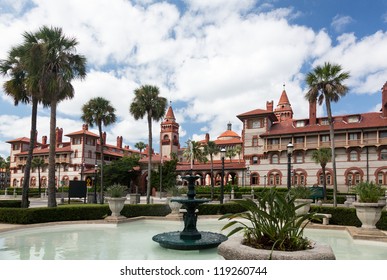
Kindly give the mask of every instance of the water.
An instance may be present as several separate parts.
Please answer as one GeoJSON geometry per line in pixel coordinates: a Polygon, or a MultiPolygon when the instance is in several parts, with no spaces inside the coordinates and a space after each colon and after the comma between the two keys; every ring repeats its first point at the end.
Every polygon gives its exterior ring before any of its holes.
{"type": "MultiPolygon", "coordinates": [[[[0,233],[0,259],[5,260],[131,260],[221,260],[216,248],[203,250],[183,251],[167,249],[152,240],[152,236],[159,233],[177,230],[181,230],[183,223],[179,221],[153,220],[140,220],[117,225],[111,224],[81,224],[46,226],[37,228],[23,229],[0,233]]],[[[387,260],[387,243],[352,240],[346,231],[306,229],[305,234],[312,239],[319,242],[331,245],[337,259],[351,260],[358,259],[369,259],[373,260],[382,259],[387,260]]],[[[221,228],[225,222],[212,219],[206,220],[198,220],[198,230],[207,231],[222,233],[221,228]]]]}

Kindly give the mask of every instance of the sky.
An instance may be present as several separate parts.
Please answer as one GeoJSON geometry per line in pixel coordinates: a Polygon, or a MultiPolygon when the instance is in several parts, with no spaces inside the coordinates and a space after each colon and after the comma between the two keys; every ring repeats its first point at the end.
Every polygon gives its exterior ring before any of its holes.
{"type": "MultiPolygon", "coordinates": [[[[347,95],[332,106],[334,115],[379,111],[381,107],[381,88],[387,80],[387,1],[336,0],[163,0],[0,0],[0,59],[5,59],[10,49],[21,43],[23,32],[34,32],[44,25],[61,27],[66,36],[76,38],[79,43],[76,51],[87,58],[87,78],[81,81],[73,80],[75,95],[73,99],[64,101],[58,105],[57,126],[63,129],[64,135],[82,129],[81,108],[89,99],[99,96],[107,98],[116,109],[117,122],[105,128],[108,143],[115,144],[117,136],[123,136],[123,144],[134,148],[134,144],[140,141],[147,143],[147,130],[146,119],[137,121],[128,113],[135,89],[146,84],[158,86],[161,94],[171,104],[180,127],[180,143],[183,148],[188,139],[201,140],[207,132],[212,140],[226,130],[229,122],[236,133],[241,134],[242,123],[236,116],[247,111],[266,108],[266,101],[273,100],[276,107],[284,85],[297,120],[308,116],[308,106],[304,96],[307,90],[305,75],[318,65],[328,62],[340,64],[351,76],[346,83],[349,88],[347,95]]],[[[0,156],[7,157],[10,153],[10,145],[6,141],[24,136],[29,138],[31,105],[14,106],[12,99],[0,87],[0,156]]],[[[38,141],[45,135],[49,136],[49,109],[39,107],[38,120],[38,141]]],[[[154,150],[158,153],[160,124],[153,123],[154,150]]],[[[326,115],[323,105],[317,110],[320,116],[326,115]]],[[[7,80],[8,76],[0,76],[1,85],[7,80]]],[[[97,133],[97,128],[92,126],[91,131],[97,133]]]]}

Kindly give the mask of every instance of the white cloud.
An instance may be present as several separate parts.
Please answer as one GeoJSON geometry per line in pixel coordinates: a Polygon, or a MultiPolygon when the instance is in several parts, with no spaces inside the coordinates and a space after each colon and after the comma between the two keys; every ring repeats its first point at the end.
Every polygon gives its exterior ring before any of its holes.
{"type": "MultiPolygon", "coordinates": [[[[84,81],[74,81],[75,99],[62,102],[59,106],[58,126],[66,129],[64,134],[81,129],[81,106],[93,97],[102,96],[108,99],[117,110],[118,122],[106,128],[109,142],[115,143],[117,136],[123,136],[125,144],[133,146],[138,141],[148,141],[146,120],[136,121],[129,115],[129,106],[133,96],[133,90],[139,86],[147,83],[159,86],[161,95],[173,101],[175,116],[180,125],[180,136],[204,137],[203,133],[208,132],[213,139],[224,131],[229,120],[233,125],[233,130],[240,133],[242,124],[235,115],[257,108],[265,109],[267,100],[273,100],[276,107],[284,82],[296,118],[308,117],[308,107],[304,97],[305,88],[302,71],[325,61],[341,63],[345,69],[351,71],[352,77],[349,83],[355,93],[372,93],[380,89],[387,75],[387,63],[382,58],[387,48],[387,34],[381,31],[364,38],[357,38],[352,34],[343,34],[337,38],[337,44],[332,47],[332,40],[324,29],[317,32],[307,27],[290,23],[299,13],[292,8],[257,7],[259,1],[249,0],[197,0],[187,1],[184,13],[171,3],[148,0],[144,1],[102,0],[56,0],[34,0],[35,8],[18,14],[8,13],[0,18],[0,32],[5,40],[0,40],[0,58],[4,58],[10,47],[21,42],[23,31],[33,31],[44,24],[62,27],[66,35],[76,37],[79,42],[78,52],[87,56],[88,74],[84,81]],[[191,122],[196,123],[195,128],[199,131],[191,131],[191,122]]],[[[8,139],[28,135],[27,118],[19,122],[11,136],[5,129],[0,129],[0,139],[8,139]]],[[[40,115],[45,121],[39,121],[39,134],[48,132],[48,110],[41,110],[40,115]]],[[[336,16],[332,23],[335,28],[341,28],[351,22],[352,18],[336,16]]],[[[23,10],[27,1],[18,1],[14,9],[23,10]]],[[[159,123],[153,125],[154,138],[158,137],[159,123]]],[[[6,120],[6,116],[1,116],[0,120],[6,120]]]]}
{"type": "Polygon", "coordinates": [[[336,15],[333,19],[331,23],[331,25],[336,32],[340,33],[344,31],[346,27],[347,26],[354,21],[350,16],[338,15],[336,15]]]}

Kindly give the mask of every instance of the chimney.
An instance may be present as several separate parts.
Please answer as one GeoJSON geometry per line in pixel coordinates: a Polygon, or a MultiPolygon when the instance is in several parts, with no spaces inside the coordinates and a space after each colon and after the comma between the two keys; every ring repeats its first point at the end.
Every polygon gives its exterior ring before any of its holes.
{"type": "Polygon", "coordinates": [[[207,144],[210,140],[210,136],[209,133],[206,133],[205,137],[205,141],[207,144]]]}
{"type": "Polygon", "coordinates": [[[118,148],[122,148],[123,137],[121,136],[117,136],[117,146],[118,148]]]}
{"type": "Polygon", "coordinates": [[[316,123],[316,101],[312,102],[309,102],[309,124],[311,125],[315,125],[316,123]]]}
{"type": "Polygon", "coordinates": [[[63,131],[62,127],[60,130],[57,126],[56,131],[56,142],[57,144],[62,143],[62,139],[63,131]]]}
{"type": "Polygon", "coordinates": [[[42,136],[42,145],[47,145],[47,136],[42,136]]]}
{"type": "Polygon", "coordinates": [[[273,104],[274,104],[273,101],[274,100],[270,101],[267,101],[266,106],[266,110],[269,111],[273,112],[273,107],[274,109],[273,104]]]}
{"type": "Polygon", "coordinates": [[[102,139],[103,137],[102,141],[104,142],[100,143],[104,145],[106,144],[106,132],[103,132],[102,139]]]}
{"type": "Polygon", "coordinates": [[[88,124],[83,124],[82,126],[82,130],[87,131],[88,131],[88,124]]]}
{"type": "Polygon", "coordinates": [[[387,117],[387,82],[383,85],[382,90],[382,117],[387,117]]]}

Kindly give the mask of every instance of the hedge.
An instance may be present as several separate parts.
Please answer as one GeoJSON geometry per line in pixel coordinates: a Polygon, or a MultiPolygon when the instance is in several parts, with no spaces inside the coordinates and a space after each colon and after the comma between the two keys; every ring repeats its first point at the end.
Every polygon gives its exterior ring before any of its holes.
{"type": "MultiPolygon", "coordinates": [[[[18,208],[0,208],[0,222],[14,224],[28,224],[61,221],[92,220],[102,219],[111,214],[111,212],[108,205],[84,204],[79,204],[77,205],[61,205],[57,207],[18,208]]],[[[122,215],[127,217],[146,216],[164,216],[171,212],[168,205],[164,204],[158,204],[146,205],[140,204],[134,205],[126,204],[121,213],[122,215]]]]}

